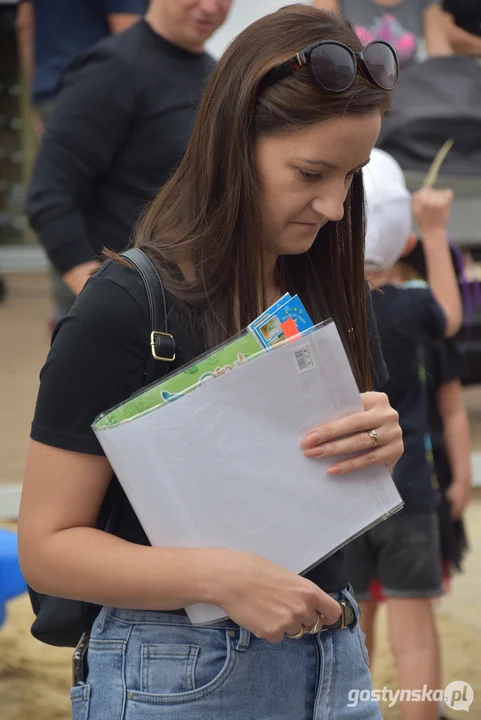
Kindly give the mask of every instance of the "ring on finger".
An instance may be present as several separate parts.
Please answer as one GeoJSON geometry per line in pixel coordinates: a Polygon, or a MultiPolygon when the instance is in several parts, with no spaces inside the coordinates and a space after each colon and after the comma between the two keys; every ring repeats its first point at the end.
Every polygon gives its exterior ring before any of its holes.
{"type": "Polygon", "coordinates": [[[373,430],[369,431],[369,437],[374,440],[374,446],[376,446],[377,445],[379,440],[378,433],[374,428],[373,430]]]}
{"type": "Polygon", "coordinates": [[[319,633],[323,625],[321,616],[319,616],[315,624],[311,628],[307,628],[307,632],[312,635],[319,633]]]}
{"type": "Polygon", "coordinates": [[[298,640],[302,638],[305,634],[309,632],[309,630],[303,626],[302,626],[300,631],[296,634],[295,635],[291,635],[287,633],[285,633],[286,637],[293,640],[298,640]]]}

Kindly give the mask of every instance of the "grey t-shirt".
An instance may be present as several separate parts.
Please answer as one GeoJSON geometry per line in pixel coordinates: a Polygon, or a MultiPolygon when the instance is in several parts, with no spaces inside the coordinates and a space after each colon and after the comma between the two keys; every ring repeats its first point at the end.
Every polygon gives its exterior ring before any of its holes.
{"type": "Polygon", "coordinates": [[[437,4],[437,0],[403,0],[397,6],[387,7],[379,4],[373,0],[339,0],[340,8],[347,19],[355,26],[357,33],[364,45],[375,39],[383,39],[393,44],[398,53],[401,65],[405,66],[415,60],[421,60],[425,58],[425,45],[423,37],[424,12],[430,5],[437,4]]]}

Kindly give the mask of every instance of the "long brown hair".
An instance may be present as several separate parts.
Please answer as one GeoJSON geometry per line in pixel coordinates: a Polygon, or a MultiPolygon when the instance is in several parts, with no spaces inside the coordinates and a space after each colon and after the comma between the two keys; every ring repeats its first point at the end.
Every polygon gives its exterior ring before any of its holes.
{"type": "MultiPolygon", "coordinates": [[[[359,72],[351,89],[339,95],[324,92],[312,82],[305,67],[259,93],[260,80],[268,70],[314,42],[328,38],[342,42],[358,52],[361,45],[351,26],[339,16],[300,4],[288,6],[253,23],[235,39],[220,60],[211,77],[200,105],[194,129],[183,160],[174,175],[154,199],[139,223],[136,234],[136,244],[148,253],[158,269],[168,290],[187,306],[198,330],[204,333],[209,348],[221,343],[252,321],[267,306],[263,278],[263,246],[259,231],[258,182],[255,161],[255,142],[263,135],[289,131],[347,114],[361,114],[387,110],[387,93],[375,87],[359,72]],[[187,283],[176,263],[185,257],[194,267],[195,279],[187,283]]],[[[363,268],[364,254],[364,219],[362,178],[356,177],[346,200],[344,220],[323,226],[310,250],[302,255],[281,257],[278,261],[278,279],[283,291],[299,293],[314,323],[333,316],[348,353],[360,390],[371,387],[363,268]]]]}

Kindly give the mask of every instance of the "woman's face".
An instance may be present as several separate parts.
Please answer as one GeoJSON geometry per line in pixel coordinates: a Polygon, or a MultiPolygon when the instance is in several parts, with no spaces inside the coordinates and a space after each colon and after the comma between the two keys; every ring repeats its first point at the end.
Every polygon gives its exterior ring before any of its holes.
{"type": "Polygon", "coordinates": [[[310,249],[321,227],[329,221],[340,221],[344,213],[344,203],[354,175],[367,163],[381,128],[381,113],[343,116],[283,135],[268,136],[260,139],[256,151],[257,170],[260,184],[260,207],[262,232],[268,252],[277,255],[288,255],[304,253],[310,249]]]}

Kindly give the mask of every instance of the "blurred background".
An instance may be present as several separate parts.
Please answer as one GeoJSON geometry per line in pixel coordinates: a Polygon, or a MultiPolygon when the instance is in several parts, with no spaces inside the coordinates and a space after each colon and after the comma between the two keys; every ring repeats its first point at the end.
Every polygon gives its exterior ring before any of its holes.
{"type": "MultiPolygon", "coordinates": [[[[15,530],[29,428],[38,384],[38,375],[49,347],[49,324],[52,308],[48,270],[45,255],[29,226],[23,210],[27,184],[38,143],[32,119],[28,85],[22,67],[15,21],[17,8],[14,0],[0,0],[0,381],[0,528],[15,530]]],[[[471,711],[474,718],[481,718],[481,497],[481,250],[481,167],[478,163],[479,172],[456,167],[454,173],[442,172],[437,187],[452,187],[456,194],[451,231],[465,310],[465,323],[457,339],[464,358],[463,391],[469,414],[473,439],[472,470],[473,495],[465,517],[469,546],[462,573],[454,577],[447,595],[439,602],[437,610],[442,638],[445,684],[460,679],[470,683],[476,692],[471,711]]],[[[0,717],[4,720],[65,720],[70,716],[68,690],[70,683],[71,651],[46,647],[33,640],[29,634],[32,615],[27,595],[21,594],[8,602],[6,616],[0,628],[0,717]]],[[[278,0],[235,0],[228,20],[209,42],[208,49],[218,57],[232,38],[253,20],[286,4],[278,0]]],[[[381,615],[378,625],[380,649],[373,669],[375,687],[395,687],[394,671],[385,633],[385,617],[381,615]]],[[[397,152],[411,190],[419,188],[425,173],[424,163],[404,148],[397,152]]],[[[449,129],[431,117],[431,133],[450,138],[449,129]]],[[[385,718],[398,718],[396,709],[384,707],[385,718]]],[[[0,591],[3,583],[0,545],[0,591]]],[[[481,121],[476,127],[481,147],[481,121]]]]}

